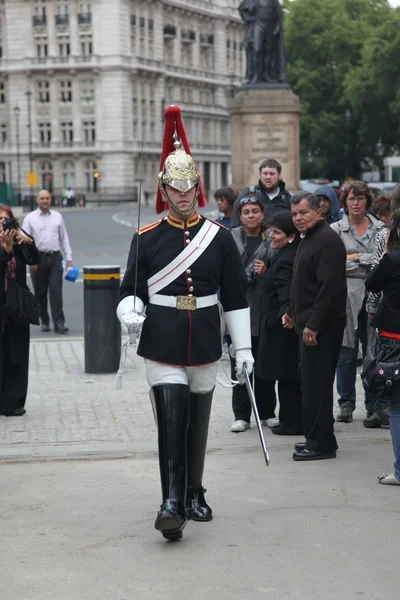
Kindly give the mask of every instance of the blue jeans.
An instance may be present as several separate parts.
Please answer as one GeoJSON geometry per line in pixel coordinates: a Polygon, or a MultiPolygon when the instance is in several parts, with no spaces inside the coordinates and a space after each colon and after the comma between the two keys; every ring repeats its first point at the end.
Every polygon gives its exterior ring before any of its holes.
{"type": "MultiPolygon", "coordinates": [[[[337,390],[339,397],[339,406],[344,405],[350,406],[354,411],[356,403],[356,389],[357,365],[357,360],[359,344],[361,341],[362,353],[364,359],[365,357],[369,343],[371,343],[373,331],[368,324],[368,316],[364,305],[358,317],[358,328],[356,333],[355,348],[351,348],[342,346],[338,362],[336,376],[337,374],[337,390]],[[372,330],[368,336],[368,328],[372,330]]],[[[364,385],[365,397],[365,404],[366,410],[372,414],[377,406],[386,406],[385,402],[377,398],[369,392],[364,385]]]]}
{"type": "Polygon", "coordinates": [[[392,442],[393,450],[395,459],[394,466],[394,474],[396,478],[400,480],[400,403],[393,403],[389,402],[390,423],[390,427],[392,442]]]}

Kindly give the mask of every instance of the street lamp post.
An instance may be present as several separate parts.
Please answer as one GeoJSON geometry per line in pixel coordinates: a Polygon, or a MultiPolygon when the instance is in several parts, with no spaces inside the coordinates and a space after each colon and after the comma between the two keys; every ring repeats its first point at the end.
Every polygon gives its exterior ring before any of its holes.
{"type": "Polygon", "coordinates": [[[20,149],[20,134],[19,125],[20,109],[17,104],[14,108],[16,131],[16,136],[17,158],[17,193],[18,205],[22,204],[21,203],[21,172],[20,149]]]}
{"type": "MultiPolygon", "coordinates": [[[[29,155],[29,165],[30,173],[33,173],[33,162],[32,139],[32,129],[31,100],[32,92],[28,90],[25,94],[27,98],[28,118],[28,133],[29,155]]],[[[30,187],[30,208],[32,212],[34,209],[34,203],[33,186],[31,182],[30,187]]]]}

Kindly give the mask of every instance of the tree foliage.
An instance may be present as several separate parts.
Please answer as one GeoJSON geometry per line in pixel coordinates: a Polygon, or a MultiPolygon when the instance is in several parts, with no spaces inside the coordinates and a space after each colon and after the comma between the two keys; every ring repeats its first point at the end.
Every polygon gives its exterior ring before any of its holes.
{"type": "Polygon", "coordinates": [[[347,176],[360,177],[362,171],[371,169],[381,162],[380,147],[387,153],[398,151],[400,144],[400,10],[391,8],[386,0],[284,0],[286,46],[288,79],[295,93],[299,95],[302,107],[301,124],[301,164],[303,177],[322,176],[332,179],[341,179],[347,176]]]}

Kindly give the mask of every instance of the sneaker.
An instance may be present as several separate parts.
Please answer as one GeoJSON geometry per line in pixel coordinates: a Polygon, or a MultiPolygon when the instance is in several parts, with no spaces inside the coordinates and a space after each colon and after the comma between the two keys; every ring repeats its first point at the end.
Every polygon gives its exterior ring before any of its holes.
{"type": "Polygon", "coordinates": [[[261,421],[262,425],[272,428],[277,427],[280,423],[278,418],[272,417],[274,418],[271,418],[264,420],[261,421]]]}
{"type": "Polygon", "coordinates": [[[243,420],[237,420],[232,424],[231,428],[231,432],[243,432],[248,429],[250,429],[250,423],[243,420]]]}
{"type": "Polygon", "coordinates": [[[380,428],[381,426],[381,421],[376,411],[372,412],[367,412],[367,416],[366,417],[363,421],[363,426],[366,428],[380,428]]]}
{"type": "Polygon", "coordinates": [[[340,408],[338,416],[336,417],[336,421],[338,422],[345,423],[349,423],[353,421],[353,411],[352,407],[345,405],[341,405],[340,408]]]}

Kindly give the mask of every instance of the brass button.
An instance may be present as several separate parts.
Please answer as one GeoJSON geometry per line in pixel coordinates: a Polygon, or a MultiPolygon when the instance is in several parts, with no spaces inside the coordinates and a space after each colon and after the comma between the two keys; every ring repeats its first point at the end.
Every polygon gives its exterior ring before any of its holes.
{"type": "Polygon", "coordinates": [[[186,244],[189,244],[191,240],[187,239],[186,242],[186,244]]]}
{"type": "Polygon", "coordinates": [[[188,297],[193,297],[193,294],[188,294],[188,297]]]}
{"type": "Polygon", "coordinates": [[[189,276],[191,273],[191,269],[187,269],[186,272],[189,276]]]}
{"type": "Polygon", "coordinates": [[[189,283],[192,283],[192,278],[189,277],[187,280],[189,283]]]}
{"type": "Polygon", "coordinates": [[[193,292],[194,291],[194,287],[192,286],[190,286],[189,289],[190,292],[193,292]]]}
{"type": "Polygon", "coordinates": [[[189,231],[185,231],[185,235],[188,236],[190,235],[190,232],[189,231]]]}

